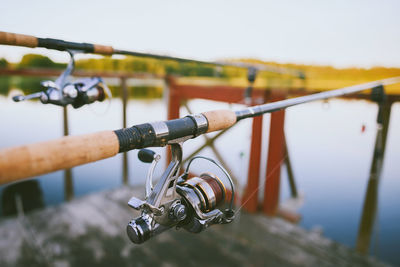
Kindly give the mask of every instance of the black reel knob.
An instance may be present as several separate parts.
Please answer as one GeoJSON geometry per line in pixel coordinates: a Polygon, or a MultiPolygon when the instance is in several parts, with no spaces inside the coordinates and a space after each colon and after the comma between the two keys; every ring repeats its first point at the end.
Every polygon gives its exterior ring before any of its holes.
{"type": "Polygon", "coordinates": [[[139,149],[138,156],[139,160],[145,163],[151,163],[154,159],[155,152],[149,149],[141,149],[140,151],[139,149]]]}

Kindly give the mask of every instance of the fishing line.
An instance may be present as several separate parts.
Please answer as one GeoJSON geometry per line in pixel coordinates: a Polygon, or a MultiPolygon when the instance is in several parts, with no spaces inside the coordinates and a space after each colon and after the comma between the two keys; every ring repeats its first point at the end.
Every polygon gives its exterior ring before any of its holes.
{"type": "Polygon", "coordinates": [[[242,204],[237,210],[235,213],[235,215],[239,212],[244,205],[253,197],[255,193],[257,193],[260,188],[265,185],[266,182],[277,169],[279,167],[280,167],[285,160],[287,158],[288,154],[285,154],[285,155],[282,159],[277,165],[273,167],[271,172],[266,178],[249,196],[246,201],[242,203],[242,204]]]}
{"type": "Polygon", "coordinates": [[[99,117],[106,115],[110,109],[111,106],[112,96],[107,96],[107,100],[105,102],[107,103],[104,103],[106,105],[104,109],[104,111],[97,111],[96,107],[93,106],[98,106],[103,104],[103,103],[93,103],[92,105],[88,105],[88,107],[94,115],[98,116],[99,117]]]}

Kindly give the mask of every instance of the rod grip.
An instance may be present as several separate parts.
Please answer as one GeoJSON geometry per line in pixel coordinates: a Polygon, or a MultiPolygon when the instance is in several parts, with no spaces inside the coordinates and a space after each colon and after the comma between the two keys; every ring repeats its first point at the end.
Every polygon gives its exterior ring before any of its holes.
{"type": "Polygon", "coordinates": [[[18,46],[31,47],[33,48],[38,46],[38,40],[36,37],[28,35],[19,34],[4,32],[0,31],[0,44],[18,46]]]}
{"type": "Polygon", "coordinates": [[[67,169],[79,165],[92,162],[114,156],[118,153],[119,147],[119,142],[116,134],[112,131],[105,131],[96,133],[78,136],[69,136],[54,140],[45,142],[27,145],[0,150],[0,184],[12,182],[50,172],[63,169],[67,169]]]}
{"type": "Polygon", "coordinates": [[[230,110],[216,110],[214,111],[210,111],[202,113],[207,119],[208,121],[208,128],[207,132],[211,132],[220,130],[228,128],[235,124],[237,120],[235,112],[234,112],[230,110]]]}

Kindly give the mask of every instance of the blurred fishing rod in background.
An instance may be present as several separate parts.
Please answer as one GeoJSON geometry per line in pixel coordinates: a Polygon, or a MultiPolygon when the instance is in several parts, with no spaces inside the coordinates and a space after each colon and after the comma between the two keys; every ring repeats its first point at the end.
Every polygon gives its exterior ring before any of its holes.
{"type": "Polygon", "coordinates": [[[204,61],[192,59],[147,53],[117,49],[111,46],[88,43],[83,43],[73,42],[50,38],[39,38],[34,36],[5,32],[0,31],[0,44],[6,45],[27,47],[34,48],[38,47],[62,51],[74,51],[82,53],[87,53],[103,55],[123,55],[157,59],[164,60],[170,60],[182,63],[193,63],[225,67],[231,67],[247,69],[252,68],[262,71],[284,74],[299,78],[304,79],[304,73],[301,71],[292,69],[273,66],[268,66],[260,64],[251,64],[239,62],[217,62],[204,61]]]}
{"type": "Polygon", "coordinates": [[[69,53],[71,59],[65,71],[54,81],[43,81],[41,84],[45,90],[25,96],[21,95],[14,96],[13,100],[17,102],[38,98],[43,104],[52,104],[64,107],[71,104],[75,109],[97,101],[103,101],[106,97],[111,98],[111,92],[101,77],[97,77],[85,78],[72,82],[68,79],[70,74],[74,71],[75,64],[74,55],[81,53],[89,53],[109,56],[114,55],[121,55],[132,56],[162,60],[169,60],[181,63],[192,63],[206,65],[210,65],[216,67],[230,67],[246,69],[248,73],[248,80],[250,85],[245,91],[244,101],[247,105],[251,103],[252,86],[258,72],[267,72],[287,75],[305,80],[304,72],[292,69],[260,64],[250,64],[242,62],[212,62],[176,57],[116,49],[110,46],[88,43],[79,43],[50,38],[39,38],[34,36],[4,32],[0,32],[0,44],[6,45],[27,47],[34,48],[44,48],[61,51],[65,51],[69,53]]]}

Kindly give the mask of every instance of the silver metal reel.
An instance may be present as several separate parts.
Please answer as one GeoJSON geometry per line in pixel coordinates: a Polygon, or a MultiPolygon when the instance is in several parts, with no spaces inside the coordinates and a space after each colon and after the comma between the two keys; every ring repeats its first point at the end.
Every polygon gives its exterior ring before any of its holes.
{"type": "Polygon", "coordinates": [[[143,153],[139,152],[139,157],[143,161],[152,163],[146,179],[146,197],[144,201],[132,196],[127,205],[137,210],[141,211],[141,216],[131,221],[127,227],[127,233],[132,242],[139,244],[147,240],[153,236],[172,227],[183,228],[191,232],[197,233],[202,231],[212,224],[230,223],[234,217],[234,213],[232,208],[234,195],[234,189],[233,184],[229,175],[223,167],[211,159],[205,158],[216,164],[228,177],[232,194],[231,203],[228,210],[222,211],[216,208],[218,199],[218,205],[225,199],[226,191],[224,184],[216,177],[210,176],[204,176],[188,178],[188,172],[190,164],[194,158],[190,161],[185,173],[179,175],[182,159],[182,143],[171,143],[172,160],[154,188],[152,184],[154,169],[160,158],[160,156],[149,150],[143,150],[143,153]]]}

